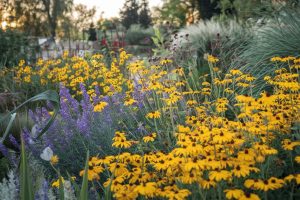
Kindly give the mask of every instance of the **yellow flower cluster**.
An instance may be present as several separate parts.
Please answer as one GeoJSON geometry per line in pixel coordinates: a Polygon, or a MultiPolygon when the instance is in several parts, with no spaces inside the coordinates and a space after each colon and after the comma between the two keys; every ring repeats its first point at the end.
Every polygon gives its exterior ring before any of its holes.
{"type": "MultiPolygon", "coordinates": [[[[100,172],[108,172],[109,176],[103,186],[112,191],[115,199],[135,199],[139,197],[163,199],[185,199],[196,191],[203,197],[212,189],[221,190],[227,199],[260,199],[260,191],[267,193],[271,190],[277,190],[291,184],[300,184],[300,172],[291,170],[293,174],[277,177],[266,172],[265,165],[269,166],[281,161],[277,154],[283,149],[288,154],[300,145],[300,141],[290,134],[292,125],[300,121],[300,93],[298,73],[292,72],[296,69],[282,70],[273,77],[265,77],[266,82],[274,86],[273,93],[264,92],[257,98],[244,94],[234,94],[235,109],[227,107],[231,103],[224,94],[214,102],[203,101],[202,103],[195,98],[189,99],[189,95],[200,94],[196,90],[181,90],[182,84],[177,87],[170,83],[179,82],[176,78],[183,76],[178,71],[173,70],[178,76],[173,80],[169,75],[173,73],[168,73],[159,66],[153,66],[149,69],[145,68],[143,61],[129,64],[128,69],[138,77],[138,81],[142,86],[141,91],[155,91],[165,103],[164,107],[172,106],[178,109],[177,102],[186,95],[188,99],[185,104],[194,112],[187,112],[185,124],[178,124],[173,133],[176,145],[167,152],[157,151],[138,153],[124,151],[117,155],[102,158],[94,157],[96,170],[100,167],[99,174],[91,167],[92,173],[96,173],[90,176],[89,180],[98,180],[100,172]],[[229,109],[233,109],[234,119],[228,119],[223,113],[229,109]],[[164,77],[164,82],[160,81],[164,77]],[[147,85],[146,80],[150,80],[147,85]]],[[[237,70],[233,70],[224,76],[226,80],[224,89],[228,88],[226,84],[251,83],[255,78],[237,70]]],[[[140,143],[126,139],[126,134],[122,132],[116,132],[113,142],[113,146],[119,148],[129,148],[140,143]]],[[[146,114],[146,118],[161,118],[166,109],[157,110],[158,105],[155,110],[146,114]]],[[[142,138],[143,143],[153,142],[159,133],[153,133],[142,138]]],[[[295,164],[299,163],[300,157],[291,154],[291,159],[295,164]]],[[[214,91],[209,82],[204,81],[201,85],[214,91]]],[[[187,86],[187,81],[182,85],[187,86]]]]}
{"type": "MultiPolygon", "coordinates": [[[[300,89],[298,68],[300,60],[294,57],[274,57],[272,61],[289,62],[289,67],[277,69],[274,76],[266,76],[263,81],[274,88],[272,93],[264,92],[258,97],[251,96],[255,77],[238,70],[231,70],[226,74],[222,74],[218,68],[212,66],[210,76],[206,75],[201,77],[202,81],[194,80],[192,75],[187,77],[183,67],[173,65],[172,60],[162,59],[156,64],[149,65],[146,61],[136,60],[126,64],[129,54],[121,50],[119,58],[114,57],[110,66],[106,66],[102,55],[93,55],[89,60],[76,57],[45,61],[40,60],[35,67],[26,66],[21,62],[16,71],[15,79],[22,83],[37,80],[43,85],[62,82],[76,94],[80,94],[78,90],[79,83],[84,83],[88,88],[88,95],[95,96],[95,86],[99,87],[103,95],[110,95],[120,92],[125,92],[124,105],[134,107],[138,101],[133,94],[137,90],[145,95],[146,99],[143,103],[149,105],[144,112],[145,119],[155,130],[151,130],[149,135],[142,137],[139,142],[129,139],[130,134],[117,131],[113,140],[112,146],[123,150],[117,155],[110,155],[103,158],[93,157],[89,160],[88,180],[97,182],[102,176],[108,176],[103,186],[112,191],[115,199],[135,199],[139,197],[163,199],[184,199],[196,192],[203,198],[213,191],[220,191],[219,198],[223,196],[229,199],[260,199],[261,192],[266,193],[270,190],[277,190],[291,184],[300,184],[300,171],[294,170],[289,174],[279,177],[266,171],[267,166],[282,162],[278,152],[282,151],[289,156],[294,165],[299,167],[300,156],[296,154],[295,150],[300,144],[299,140],[290,134],[292,126],[300,121],[300,89]],[[170,146],[167,151],[160,151],[154,146],[155,142],[164,142],[162,138],[167,138],[170,146]],[[144,150],[145,146],[152,147],[153,151],[144,150]],[[232,113],[232,117],[225,116],[227,112],[232,113]],[[138,149],[135,153],[129,150],[138,149]],[[166,127],[163,131],[157,129],[166,127]]],[[[99,102],[94,107],[94,112],[100,112],[107,106],[107,102],[99,102]]],[[[210,65],[219,62],[218,58],[208,55],[207,59],[210,65]]],[[[81,170],[81,177],[85,171],[81,170]]]]}
{"type": "Polygon", "coordinates": [[[88,88],[88,94],[91,96],[95,96],[95,86],[98,86],[103,95],[111,95],[118,92],[121,92],[125,81],[121,69],[124,65],[131,55],[126,53],[124,50],[120,50],[119,58],[113,56],[111,66],[106,66],[104,56],[100,54],[93,55],[89,58],[74,57],[70,58],[65,56],[61,59],[45,60],[39,59],[35,66],[26,66],[24,61],[20,61],[20,63],[14,70],[16,74],[14,78],[17,83],[22,84],[24,83],[29,84],[39,84],[43,86],[54,84],[63,83],[67,87],[71,89],[75,95],[80,95],[79,84],[82,83],[88,88]]]}

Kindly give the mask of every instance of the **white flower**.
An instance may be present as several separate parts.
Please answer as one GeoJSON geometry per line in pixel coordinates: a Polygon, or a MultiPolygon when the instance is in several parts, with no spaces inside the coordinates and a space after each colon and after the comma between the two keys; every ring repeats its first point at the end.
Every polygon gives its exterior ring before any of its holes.
{"type": "Polygon", "coordinates": [[[51,157],[53,156],[53,152],[51,148],[50,147],[46,147],[43,151],[41,155],[40,153],[41,160],[42,159],[46,161],[50,161],[51,157]]]}

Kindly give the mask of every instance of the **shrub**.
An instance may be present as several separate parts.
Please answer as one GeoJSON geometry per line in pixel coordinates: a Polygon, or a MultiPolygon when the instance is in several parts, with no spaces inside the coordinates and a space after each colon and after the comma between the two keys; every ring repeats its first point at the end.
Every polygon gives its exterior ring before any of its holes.
{"type": "Polygon", "coordinates": [[[151,27],[146,29],[141,26],[141,25],[136,24],[134,25],[133,25],[127,30],[125,38],[126,42],[130,45],[146,45],[150,46],[152,45],[151,38],[154,34],[154,30],[151,27]]]}
{"type": "Polygon", "coordinates": [[[4,32],[1,28],[0,31],[0,39],[1,37],[0,44],[0,67],[3,66],[13,66],[17,64],[20,59],[25,58],[26,54],[25,53],[25,49],[27,44],[24,35],[16,31],[11,30],[9,29],[5,31],[4,32]]]}

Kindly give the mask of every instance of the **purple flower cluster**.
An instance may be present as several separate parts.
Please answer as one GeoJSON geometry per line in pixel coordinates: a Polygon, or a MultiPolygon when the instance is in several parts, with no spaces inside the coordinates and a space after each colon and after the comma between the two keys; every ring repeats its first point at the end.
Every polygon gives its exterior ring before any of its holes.
{"type": "MultiPolygon", "coordinates": [[[[112,110],[115,110],[124,95],[116,95],[113,97],[107,97],[100,98],[99,88],[95,88],[97,96],[93,100],[95,104],[100,101],[104,101],[108,102],[108,107],[104,109],[102,113],[97,113],[93,111],[94,107],[93,103],[90,101],[90,97],[87,93],[86,89],[83,84],[80,84],[80,89],[82,93],[82,99],[79,101],[73,98],[69,90],[62,84],[60,84],[60,109],[59,114],[53,124],[46,133],[42,136],[42,140],[40,141],[35,140],[36,132],[40,131],[51,116],[50,115],[46,108],[39,108],[29,112],[30,116],[35,124],[31,131],[24,129],[23,132],[23,136],[27,145],[35,146],[35,149],[39,149],[39,153],[44,148],[49,147],[54,151],[58,148],[61,150],[68,148],[69,145],[73,138],[79,136],[86,139],[90,139],[92,132],[92,127],[96,126],[97,130],[101,129],[101,123],[97,122],[101,114],[102,117],[102,122],[109,126],[113,121],[111,114],[112,110]]],[[[51,105],[47,106],[51,108],[51,105]]],[[[120,112],[120,108],[117,112],[120,112]]]]}

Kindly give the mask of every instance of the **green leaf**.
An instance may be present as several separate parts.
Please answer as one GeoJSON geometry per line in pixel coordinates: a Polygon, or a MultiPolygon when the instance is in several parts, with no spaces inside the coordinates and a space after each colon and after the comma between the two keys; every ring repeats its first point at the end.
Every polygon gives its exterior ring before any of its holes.
{"type": "MultiPolygon", "coordinates": [[[[5,116],[0,119],[0,123],[3,121],[10,115],[12,116],[15,113],[21,108],[27,104],[33,102],[44,100],[53,102],[54,104],[54,113],[49,120],[46,125],[39,134],[37,138],[41,137],[49,128],[52,124],[53,123],[55,118],[57,115],[59,110],[60,100],[59,96],[56,91],[52,90],[48,90],[33,97],[27,100],[20,105],[12,111],[10,112],[5,116]]],[[[3,137],[2,139],[4,140],[5,138],[3,137]]]]}
{"type": "Polygon", "coordinates": [[[26,153],[25,151],[25,147],[23,139],[21,139],[21,156],[20,175],[20,196],[21,200],[32,200],[34,199],[33,192],[31,177],[31,175],[29,172],[26,153]]]}
{"type": "Polygon", "coordinates": [[[88,167],[89,157],[89,149],[87,152],[85,167],[85,171],[84,172],[82,184],[80,193],[80,197],[79,200],[88,200],[88,171],[89,165],[88,167]]]}
{"type": "Polygon", "coordinates": [[[5,133],[4,133],[2,138],[1,138],[0,142],[3,143],[7,136],[12,126],[13,122],[14,121],[16,117],[16,113],[12,113],[14,114],[11,114],[10,120],[7,127],[6,128],[5,133]]]}

